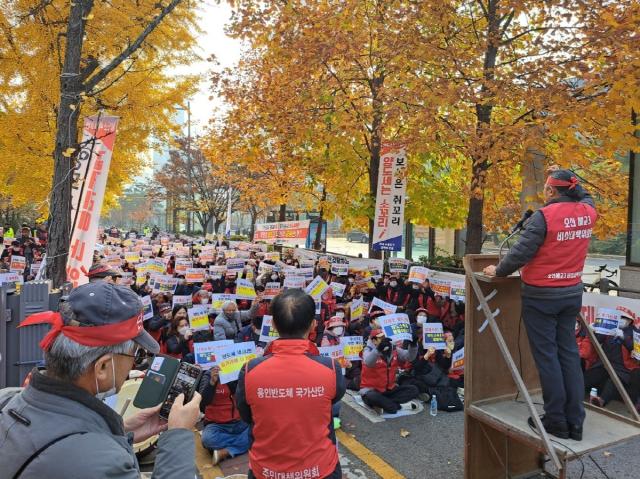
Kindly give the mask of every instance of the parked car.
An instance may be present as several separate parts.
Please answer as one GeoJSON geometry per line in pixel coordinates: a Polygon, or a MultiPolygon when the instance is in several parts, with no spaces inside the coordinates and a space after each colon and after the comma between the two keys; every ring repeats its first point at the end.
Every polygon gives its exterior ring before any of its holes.
{"type": "Polygon", "coordinates": [[[368,243],[369,239],[369,237],[367,233],[361,231],[357,231],[356,230],[348,232],[346,238],[348,242],[353,242],[368,243]]]}

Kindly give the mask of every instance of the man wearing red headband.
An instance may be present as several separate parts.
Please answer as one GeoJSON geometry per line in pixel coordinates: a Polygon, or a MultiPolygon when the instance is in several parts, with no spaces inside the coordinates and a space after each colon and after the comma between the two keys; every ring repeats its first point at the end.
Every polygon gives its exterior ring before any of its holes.
{"type": "MultiPolygon", "coordinates": [[[[486,275],[507,276],[521,268],[522,290],[522,316],[527,332],[532,353],[538,370],[543,393],[545,415],[541,420],[547,432],[561,438],[582,439],[582,428],[585,415],[583,404],[584,394],[584,382],[574,332],[576,318],[581,309],[583,288],[581,278],[592,232],[597,216],[593,199],[580,185],[575,173],[554,166],[550,168],[544,190],[545,206],[534,213],[525,224],[519,240],[497,266],[488,266],[484,271],[486,275]]],[[[529,417],[529,424],[534,425],[533,420],[529,417]]]]}
{"type": "Polygon", "coordinates": [[[145,358],[147,352],[157,353],[160,347],[142,327],[143,317],[141,301],[130,288],[103,282],[84,284],[71,292],[66,302],[61,303],[59,312],[36,313],[23,321],[19,327],[45,323],[52,327],[41,342],[47,368],[45,373],[34,369],[29,383],[23,391],[0,391],[0,435],[1,477],[40,478],[56,479],[79,477],[139,478],[140,472],[132,446],[166,429],[159,439],[154,477],[195,477],[193,427],[198,419],[200,398],[198,394],[185,406],[180,395],[170,412],[168,423],[162,422],[158,415],[159,407],[143,410],[125,421],[102,400],[118,392],[136,362],[145,358]]]}

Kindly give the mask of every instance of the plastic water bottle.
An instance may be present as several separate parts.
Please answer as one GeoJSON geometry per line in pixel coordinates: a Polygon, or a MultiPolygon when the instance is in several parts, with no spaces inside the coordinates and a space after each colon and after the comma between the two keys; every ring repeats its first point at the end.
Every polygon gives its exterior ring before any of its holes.
{"type": "Polygon", "coordinates": [[[598,397],[598,392],[597,388],[591,388],[590,395],[590,400],[597,399],[598,397]]]}
{"type": "Polygon", "coordinates": [[[437,416],[438,407],[437,404],[437,399],[436,395],[433,395],[431,399],[430,408],[430,415],[433,416],[437,416]]]}

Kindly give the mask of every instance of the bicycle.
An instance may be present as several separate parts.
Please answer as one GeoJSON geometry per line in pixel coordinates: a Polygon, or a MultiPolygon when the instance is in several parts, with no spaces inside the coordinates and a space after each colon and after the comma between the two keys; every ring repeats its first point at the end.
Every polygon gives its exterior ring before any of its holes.
{"type": "Polygon", "coordinates": [[[617,295],[617,290],[619,287],[618,283],[609,279],[618,275],[618,270],[611,270],[607,268],[607,264],[604,264],[596,269],[595,273],[596,275],[596,280],[592,283],[583,283],[584,292],[600,292],[604,294],[617,295]],[[606,275],[605,279],[602,277],[603,271],[606,275]]]}

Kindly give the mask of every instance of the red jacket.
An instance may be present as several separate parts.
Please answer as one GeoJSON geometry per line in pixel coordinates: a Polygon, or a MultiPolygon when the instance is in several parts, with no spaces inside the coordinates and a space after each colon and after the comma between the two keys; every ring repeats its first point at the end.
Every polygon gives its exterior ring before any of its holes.
{"type": "Polygon", "coordinates": [[[366,366],[363,360],[362,368],[360,389],[371,388],[381,392],[395,388],[397,371],[399,366],[397,352],[394,348],[389,364],[381,355],[377,360],[373,368],[366,366]]]}
{"type": "Polygon", "coordinates": [[[546,224],[546,237],[544,242],[537,252],[533,259],[522,268],[521,273],[522,281],[529,285],[540,287],[560,287],[573,286],[580,283],[593,227],[597,218],[597,214],[594,208],[586,203],[568,202],[558,202],[544,207],[540,210],[544,216],[546,224]]]}
{"type": "Polygon", "coordinates": [[[239,420],[240,416],[231,391],[226,384],[221,384],[218,382],[215,387],[214,397],[205,408],[204,412],[205,416],[205,422],[210,423],[223,424],[239,420]]]}
{"type": "Polygon", "coordinates": [[[329,358],[321,357],[315,345],[305,339],[278,339],[269,344],[263,356],[250,361],[241,371],[236,392],[236,398],[241,417],[252,426],[253,443],[249,453],[250,468],[257,479],[266,479],[282,477],[323,478],[331,474],[339,463],[332,417],[332,405],[344,395],[345,386],[339,365],[329,358]]]}

